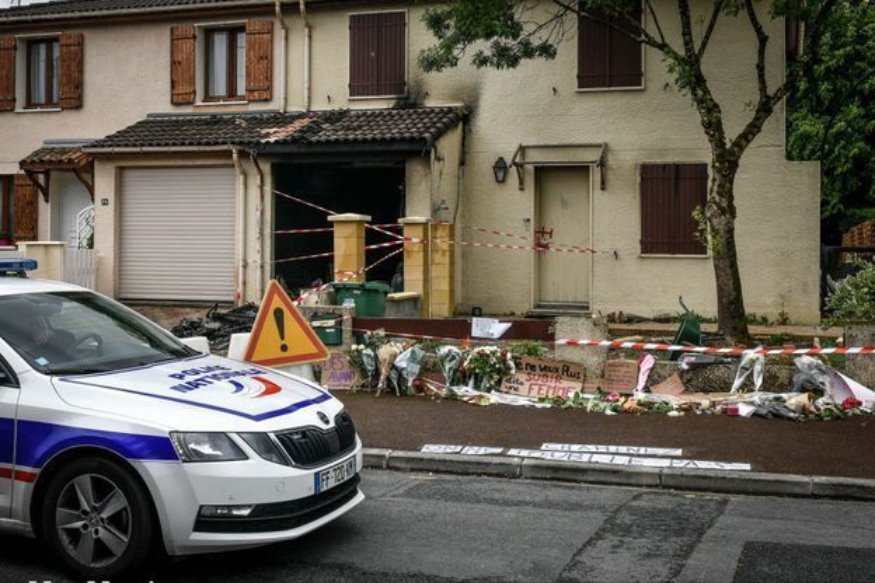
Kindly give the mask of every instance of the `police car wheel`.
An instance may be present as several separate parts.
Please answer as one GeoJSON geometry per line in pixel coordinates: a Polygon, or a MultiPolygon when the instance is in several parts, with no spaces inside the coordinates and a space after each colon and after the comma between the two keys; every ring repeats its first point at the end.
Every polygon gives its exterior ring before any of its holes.
{"type": "Polygon", "coordinates": [[[153,525],[147,495],[142,487],[126,469],[111,461],[100,458],[78,460],[62,468],[52,479],[47,489],[42,513],[44,538],[62,561],[79,574],[91,578],[108,578],[137,567],[149,556],[152,545],[153,525]]]}

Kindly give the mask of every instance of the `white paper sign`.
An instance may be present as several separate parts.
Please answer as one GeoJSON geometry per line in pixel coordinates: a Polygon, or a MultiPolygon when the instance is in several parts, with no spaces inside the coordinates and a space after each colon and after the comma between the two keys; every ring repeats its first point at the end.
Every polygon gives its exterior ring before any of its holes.
{"type": "Polygon", "coordinates": [[[678,448],[662,448],[630,446],[581,444],[543,443],[540,449],[546,451],[561,451],[585,453],[606,453],[651,456],[683,456],[682,449],[678,448]]]}
{"type": "Polygon", "coordinates": [[[497,339],[501,338],[506,331],[511,327],[512,323],[503,323],[496,319],[488,318],[482,318],[474,317],[472,320],[471,337],[478,338],[497,339]]]}

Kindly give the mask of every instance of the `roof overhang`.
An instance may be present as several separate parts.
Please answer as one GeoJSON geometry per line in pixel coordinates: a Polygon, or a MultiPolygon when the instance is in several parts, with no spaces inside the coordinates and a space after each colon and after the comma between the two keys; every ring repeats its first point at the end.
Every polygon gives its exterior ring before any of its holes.
{"type": "Polygon", "coordinates": [[[41,193],[45,202],[49,202],[49,190],[50,172],[55,171],[72,171],[88,191],[93,201],[94,197],[93,179],[89,179],[86,174],[93,174],[93,157],[86,153],[81,145],[66,146],[46,145],[34,151],[19,162],[19,166],[41,193]]]}

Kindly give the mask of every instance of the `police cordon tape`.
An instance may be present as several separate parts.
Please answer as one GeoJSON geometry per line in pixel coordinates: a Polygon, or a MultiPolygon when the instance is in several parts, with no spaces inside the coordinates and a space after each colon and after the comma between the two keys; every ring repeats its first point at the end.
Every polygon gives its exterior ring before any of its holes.
{"type": "MultiPolygon", "coordinates": [[[[592,248],[554,243],[547,245],[513,245],[459,241],[444,239],[432,239],[433,242],[466,246],[512,250],[522,250],[548,252],[581,253],[609,253],[606,251],[600,251],[592,248]]],[[[424,244],[428,239],[406,237],[382,228],[389,225],[381,225],[365,223],[365,228],[384,234],[401,241],[416,244],[424,244]]],[[[318,210],[330,215],[338,214],[329,209],[295,196],[274,189],[274,194],[318,210]]],[[[523,238],[517,235],[479,227],[470,227],[470,229],[511,237],[523,238]]],[[[307,256],[299,259],[309,259],[313,257],[307,256]]],[[[295,258],[285,261],[298,260],[295,258]]],[[[391,224],[392,228],[398,224],[391,224]]]]}
{"type": "MultiPolygon", "coordinates": [[[[485,233],[527,241],[531,240],[528,236],[500,231],[488,228],[475,226],[464,226],[463,229],[485,233]]],[[[576,246],[550,241],[549,244],[533,247],[540,251],[547,250],[553,248],[572,249],[580,252],[605,253],[591,248],[576,246]]]]}
{"type": "MultiPolygon", "coordinates": [[[[714,354],[726,356],[741,356],[747,354],[761,354],[766,356],[793,355],[841,354],[864,355],[875,354],[875,346],[818,348],[767,348],[759,347],[755,348],[737,347],[726,348],[703,346],[676,345],[661,343],[625,342],[605,340],[581,339],[556,339],[555,341],[533,340],[546,344],[553,344],[559,346],[584,346],[641,351],[663,351],[714,354]]],[[[384,331],[384,336],[459,343],[472,343],[501,344],[517,340],[528,342],[534,341],[527,339],[497,340],[470,338],[465,339],[384,331]]],[[[353,328],[354,333],[374,333],[373,329],[353,328]]]]}
{"type": "Polygon", "coordinates": [[[334,227],[324,227],[322,228],[301,228],[297,229],[277,230],[272,231],[273,234],[304,234],[317,233],[332,232],[334,227]]]}
{"type": "MultiPolygon", "coordinates": [[[[276,264],[286,263],[325,257],[334,255],[333,251],[329,252],[326,252],[308,255],[282,259],[272,261],[276,264]]],[[[401,245],[405,242],[401,241],[391,241],[391,242],[376,244],[365,247],[365,250],[369,250],[385,248],[401,245]]]]}

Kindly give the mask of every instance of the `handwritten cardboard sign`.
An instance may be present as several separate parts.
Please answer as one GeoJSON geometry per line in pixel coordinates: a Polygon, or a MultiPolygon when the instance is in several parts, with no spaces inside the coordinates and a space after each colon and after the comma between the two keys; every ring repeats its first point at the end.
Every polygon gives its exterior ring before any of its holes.
{"type": "Polygon", "coordinates": [[[348,390],[353,387],[355,379],[355,372],[349,363],[345,354],[340,351],[331,351],[328,359],[322,366],[322,385],[329,390],[348,390]]]}
{"type": "Polygon", "coordinates": [[[639,369],[637,361],[631,360],[619,360],[607,360],[605,366],[605,377],[601,386],[606,391],[615,391],[627,393],[634,390],[638,381],[638,371],[639,369]]]}
{"type": "Polygon", "coordinates": [[[564,361],[541,359],[529,357],[523,357],[520,366],[515,375],[505,380],[502,385],[500,390],[507,393],[533,397],[554,396],[569,397],[572,393],[582,391],[585,379],[585,368],[581,365],[564,361]]]}

